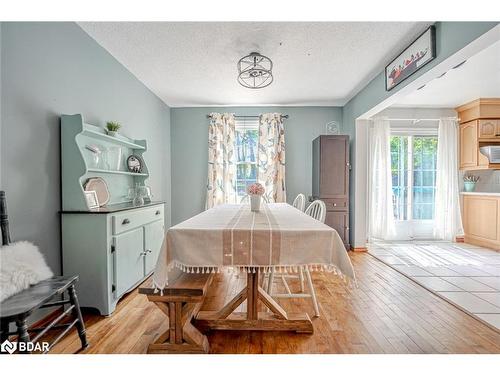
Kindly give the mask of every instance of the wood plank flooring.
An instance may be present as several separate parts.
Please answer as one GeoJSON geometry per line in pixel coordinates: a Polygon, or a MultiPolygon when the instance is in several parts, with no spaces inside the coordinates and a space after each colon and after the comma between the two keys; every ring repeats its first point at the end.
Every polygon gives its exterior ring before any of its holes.
{"type": "MultiPolygon", "coordinates": [[[[305,334],[266,332],[214,332],[208,334],[212,353],[500,353],[500,334],[430,292],[368,254],[364,253],[350,253],[357,277],[358,288],[350,289],[338,278],[328,273],[312,273],[322,316],[313,319],[314,335],[305,334]]],[[[164,314],[143,296],[133,291],[120,302],[114,314],[107,318],[84,312],[90,347],[81,353],[146,353],[147,345],[167,328],[164,314]]],[[[240,276],[221,274],[215,278],[202,309],[218,309],[238,293],[245,283],[245,275],[240,276]]],[[[72,333],[55,346],[51,353],[78,353],[80,343],[76,333],[72,333]]],[[[292,312],[308,312],[312,317],[313,309],[309,299],[279,301],[286,310],[292,312]]]]}

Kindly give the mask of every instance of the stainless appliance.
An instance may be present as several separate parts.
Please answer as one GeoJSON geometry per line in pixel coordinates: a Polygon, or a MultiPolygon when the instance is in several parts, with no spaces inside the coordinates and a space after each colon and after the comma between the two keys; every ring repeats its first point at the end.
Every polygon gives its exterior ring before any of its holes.
{"type": "Polygon", "coordinates": [[[486,146],[480,147],[480,152],[487,157],[490,163],[500,163],[500,144],[499,146],[493,145],[489,145],[491,146],[486,146]]]}

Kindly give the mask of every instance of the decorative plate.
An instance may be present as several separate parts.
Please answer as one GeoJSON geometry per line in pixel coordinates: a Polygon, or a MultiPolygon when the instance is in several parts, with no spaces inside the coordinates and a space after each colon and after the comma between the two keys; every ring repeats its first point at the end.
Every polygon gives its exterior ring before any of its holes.
{"type": "Polygon", "coordinates": [[[99,206],[101,207],[105,205],[110,201],[110,195],[109,190],[105,180],[99,177],[95,177],[93,178],[89,178],[84,185],[84,191],[95,191],[97,195],[99,206]]]}

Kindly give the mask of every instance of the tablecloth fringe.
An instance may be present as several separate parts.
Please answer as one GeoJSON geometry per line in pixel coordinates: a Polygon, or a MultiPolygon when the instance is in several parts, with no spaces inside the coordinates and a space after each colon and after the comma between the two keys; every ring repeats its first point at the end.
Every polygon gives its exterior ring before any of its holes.
{"type": "MultiPolygon", "coordinates": [[[[219,273],[224,272],[228,274],[237,274],[254,273],[258,270],[262,273],[267,274],[272,272],[279,273],[297,273],[301,270],[304,271],[308,270],[312,272],[320,271],[321,272],[330,272],[341,278],[349,287],[357,286],[356,281],[345,276],[335,265],[329,264],[288,265],[264,266],[233,265],[220,267],[218,266],[199,266],[187,265],[181,262],[175,261],[168,266],[168,270],[172,271],[174,267],[179,269],[183,272],[188,273],[204,274],[219,273]]],[[[153,275],[153,284],[155,294],[159,289],[161,296],[165,287],[168,286],[168,280],[166,280],[162,283],[158,282],[153,275]]]]}

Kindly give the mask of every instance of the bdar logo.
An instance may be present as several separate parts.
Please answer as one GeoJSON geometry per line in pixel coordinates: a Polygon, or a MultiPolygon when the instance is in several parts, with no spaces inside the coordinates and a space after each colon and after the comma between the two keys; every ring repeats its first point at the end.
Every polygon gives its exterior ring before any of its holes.
{"type": "Polygon", "coordinates": [[[0,351],[3,352],[7,352],[10,354],[14,353],[16,351],[17,343],[15,342],[11,342],[7,340],[5,340],[0,346],[0,351]]]}

